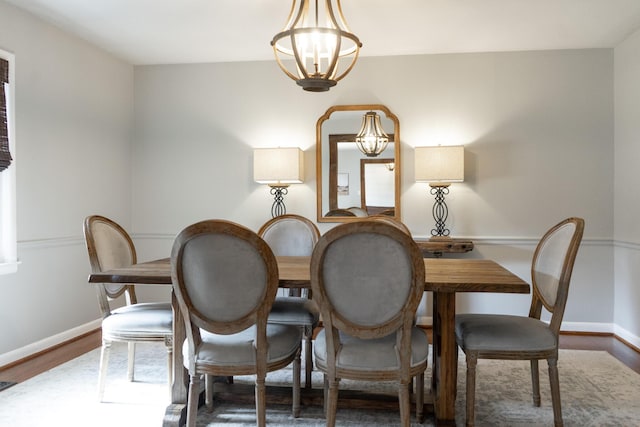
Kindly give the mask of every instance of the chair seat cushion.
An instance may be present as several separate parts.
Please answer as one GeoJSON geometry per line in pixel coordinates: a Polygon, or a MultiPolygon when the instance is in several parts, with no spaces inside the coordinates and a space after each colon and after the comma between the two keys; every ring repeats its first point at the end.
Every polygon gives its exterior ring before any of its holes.
{"type": "Polygon", "coordinates": [[[298,297],[277,297],[272,306],[268,319],[268,323],[316,327],[319,320],[319,311],[316,303],[308,298],[298,297]]]}
{"type": "MultiPolygon", "coordinates": [[[[256,330],[256,326],[252,326],[236,334],[224,335],[216,334],[201,330],[202,343],[195,352],[196,363],[200,365],[231,366],[255,366],[255,349],[254,345],[256,330]]],[[[276,324],[268,324],[266,333],[269,346],[267,358],[267,365],[290,357],[299,347],[302,336],[301,327],[276,324]]],[[[188,340],[184,340],[183,353],[186,367],[189,359],[188,340]]]]}
{"type": "Polygon", "coordinates": [[[464,350],[494,352],[520,352],[525,351],[538,352],[553,351],[557,346],[556,338],[546,323],[534,318],[522,316],[486,314],[461,314],[456,316],[455,328],[457,344],[464,350]]]}
{"type": "Polygon", "coordinates": [[[127,305],[111,311],[111,315],[103,319],[102,324],[102,333],[104,339],[146,338],[151,339],[156,338],[160,339],[172,335],[173,314],[170,303],[137,303],[139,304],[127,305]]]}
{"type": "MultiPolygon", "coordinates": [[[[340,332],[341,346],[336,362],[336,368],[343,369],[366,371],[371,370],[382,371],[387,370],[391,371],[399,368],[396,350],[396,334],[394,333],[382,338],[372,339],[359,339],[340,332]]],[[[424,330],[414,326],[412,330],[412,351],[411,368],[426,362],[429,349],[429,344],[427,336],[424,330]]],[[[324,329],[317,334],[314,348],[315,360],[319,369],[326,370],[327,364],[327,351],[325,330],[324,329]]]]}

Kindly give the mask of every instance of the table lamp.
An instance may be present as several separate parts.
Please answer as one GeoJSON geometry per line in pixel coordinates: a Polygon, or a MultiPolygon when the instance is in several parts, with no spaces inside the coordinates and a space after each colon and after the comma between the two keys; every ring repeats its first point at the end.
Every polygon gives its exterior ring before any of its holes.
{"type": "Polygon", "coordinates": [[[462,182],[464,179],[464,146],[432,146],[430,147],[415,147],[415,178],[416,182],[428,182],[431,188],[430,193],[435,196],[435,202],[432,209],[433,217],[435,221],[435,228],[431,230],[431,239],[449,238],[450,230],[446,228],[446,221],[448,217],[448,208],[445,202],[445,195],[449,194],[449,185],[454,182],[462,182]]]}
{"type": "Polygon", "coordinates": [[[271,209],[272,217],[274,217],[286,214],[286,207],[284,203],[284,197],[288,192],[288,186],[293,183],[302,183],[304,172],[303,151],[298,148],[263,148],[254,150],[254,181],[263,184],[268,184],[271,188],[270,192],[274,197],[274,202],[271,209]]]}

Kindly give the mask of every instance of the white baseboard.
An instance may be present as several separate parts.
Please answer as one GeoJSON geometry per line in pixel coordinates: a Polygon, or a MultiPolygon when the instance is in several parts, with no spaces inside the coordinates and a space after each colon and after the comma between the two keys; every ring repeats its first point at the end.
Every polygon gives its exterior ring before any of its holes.
{"type": "MultiPolygon", "coordinates": [[[[93,321],[50,337],[4,354],[0,355],[0,368],[4,366],[52,347],[96,329],[100,327],[101,323],[101,319],[97,319],[93,321]]],[[[637,348],[640,348],[640,337],[634,335],[625,329],[614,324],[606,323],[576,322],[563,322],[561,330],[567,332],[606,333],[610,333],[614,334],[637,348]]],[[[431,316],[419,316],[416,323],[421,326],[432,326],[433,320],[431,316]]]]}
{"type": "Polygon", "coordinates": [[[562,322],[561,328],[561,332],[575,332],[598,333],[608,333],[612,334],[615,333],[615,325],[611,323],[580,322],[562,322]]]}
{"type": "Polygon", "coordinates": [[[632,345],[637,349],[640,349],[640,338],[627,330],[615,324],[599,323],[573,322],[563,322],[561,329],[561,331],[572,332],[601,333],[610,333],[632,345]]]}
{"type": "Polygon", "coordinates": [[[619,326],[615,325],[614,330],[615,335],[629,343],[635,347],[636,349],[640,349],[640,337],[634,335],[625,329],[619,326]]]}
{"type": "Polygon", "coordinates": [[[417,325],[422,326],[432,326],[433,324],[433,318],[430,316],[418,316],[417,319],[417,325]]]}
{"type": "Polygon", "coordinates": [[[37,353],[77,337],[85,333],[92,331],[101,327],[101,319],[96,319],[96,320],[66,331],[9,352],[0,355],[0,367],[4,366],[30,356],[37,353]]]}
{"type": "MultiPolygon", "coordinates": [[[[603,323],[575,322],[562,322],[561,331],[572,332],[608,333],[615,333],[614,330],[615,325],[611,324],[603,323]]],[[[416,323],[420,326],[433,326],[433,318],[430,316],[419,316],[416,323]]]]}
{"type": "MultiPolygon", "coordinates": [[[[561,328],[561,332],[573,332],[596,333],[604,333],[613,334],[629,343],[635,347],[640,349],[640,338],[620,326],[610,323],[580,322],[563,322],[561,328]]],[[[420,326],[433,326],[433,320],[431,316],[419,316],[416,323],[420,326]]]]}

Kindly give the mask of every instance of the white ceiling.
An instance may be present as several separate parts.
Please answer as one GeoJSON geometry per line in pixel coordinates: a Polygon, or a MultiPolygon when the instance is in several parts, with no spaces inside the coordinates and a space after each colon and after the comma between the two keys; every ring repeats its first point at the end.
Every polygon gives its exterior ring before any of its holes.
{"type": "MultiPolygon", "coordinates": [[[[351,30],[364,43],[360,55],[367,56],[442,53],[613,47],[640,27],[640,0],[343,0],[343,10],[351,30]]],[[[155,64],[270,60],[274,57],[269,42],[284,25],[291,6],[290,0],[5,0],[79,36],[133,64],[155,64]]]]}

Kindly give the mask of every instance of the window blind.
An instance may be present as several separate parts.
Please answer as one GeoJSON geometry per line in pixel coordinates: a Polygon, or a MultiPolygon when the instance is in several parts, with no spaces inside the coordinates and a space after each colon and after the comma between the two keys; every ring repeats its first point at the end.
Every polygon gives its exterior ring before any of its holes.
{"type": "Polygon", "coordinates": [[[11,164],[12,158],[9,149],[7,113],[7,105],[5,91],[5,84],[9,82],[9,62],[0,58],[0,172],[4,171],[11,164]]]}

